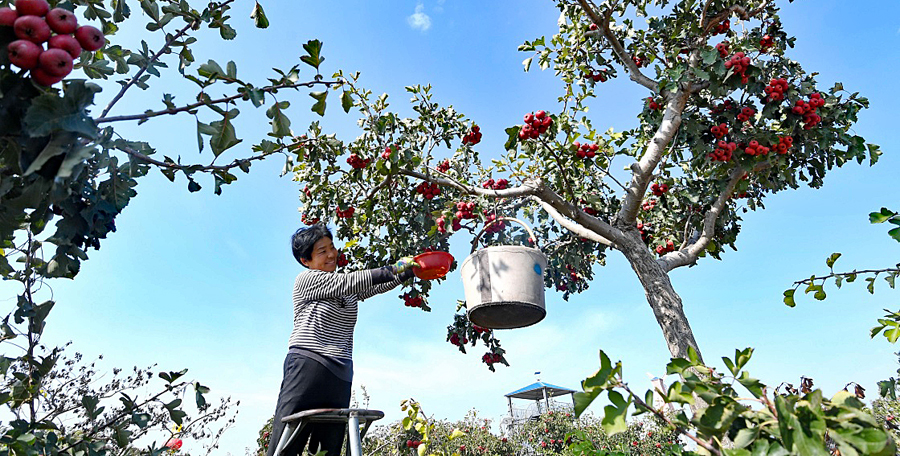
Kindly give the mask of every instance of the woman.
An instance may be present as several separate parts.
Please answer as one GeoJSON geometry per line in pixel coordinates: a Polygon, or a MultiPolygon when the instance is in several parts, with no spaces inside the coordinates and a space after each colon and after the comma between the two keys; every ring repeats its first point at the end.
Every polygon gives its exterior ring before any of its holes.
{"type": "MultiPolygon", "coordinates": [[[[353,332],[357,317],[357,303],[374,295],[388,291],[413,276],[411,267],[415,265],[412,257],[405,257],[391,266],[348,273],[335,273],[339,251],[334,247],[332,235],[324,225],[319,224],[297,230],[292,237],[292,252],[297,261],[308,269],[297,276],[293,289],[294,327],[289,339],[289,351],[284,364],[284,375],[276,407],[275,417],[266,456],[272,456],[285,426],[281,421],[283,417],[306,410],[320,408],[348,408],[351,394],[353,332]]],[[[340,455],[345,426],[340,424],[319,424],[307,427],[296,443],[283,451],[282,455],[299,455],[308,439],[311,453],[323,450],[334,456],[340,455]]]]}

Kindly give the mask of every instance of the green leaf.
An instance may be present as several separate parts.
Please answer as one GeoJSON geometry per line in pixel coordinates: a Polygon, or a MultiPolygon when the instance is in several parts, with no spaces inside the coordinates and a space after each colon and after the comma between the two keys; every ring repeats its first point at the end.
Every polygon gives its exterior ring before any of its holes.
{"type": "Polygon", "coordinates": [[[202,187],[195,181],[193,179],[189,179],[188,188],[189,192],[196,192],[200,191],[202,187]]]}
{"type": "Polygon", "coordinates": [[[311,40],[302,46],[307,53],[308,54],[300,57],[301,61],[319,70],[319,65],[324,61],[324,57],[320,55],[322,44],[319,40],[311,40]]]}
{"type": "Polygon", "coordinates": [[[794,300],[795,289],[784,290],[784,303],[789,307],[795,307],[796,305],[795,301],[794,300]]]}
{"type": "Polygon", "coordinates": [[[132,414],[132,422],[141,428],[145,428],[149,422],[151,418],[150,414],[146,413],[138,413],[136,412],[132,414]]]}
{"type": "Polygon", "coordinates": [[[269,25],[269,21],[266,16],[262,6],[257,1],[250,15],[251,19],[254,19],[254,23],[257,28],[266,29],[269,25]]]}
{"type": "Polygon", "coordinates": [[[739,449],[748,447],[754,441],[759,437],[760,431],[758,427],[752,428],[746,428],[739,430],[734,440],[734,447],[739,449]]]}
{"type": "Polygon", "coordinates": [[[312,106],[311,111],[315,112],[321,116],[325,116],[324,115],[326,104],[327,91],[323,91],[319,92],[311,92],[309,95],[315,99],[316,103],[312,106]]]}
{"type": "Polygon", "coordinates": [[[898,215],[897,213],[890,210],[882,206],[880,212],[873,212],[869,214],[870,223],[874,224],[878,223],[882,223],[888,220],[894,216],[898,215]]]}
{"type": "Polygon", "coordinates": [[[222,24],[220,28],[220,35],[223,39],[227,40],[231,40],[236,37],[237,33],[232,27],[226,24],[222,24]]]}
{"type": "Polygon", "coordinates": [[[204,394],[210,392],[209,388],[202,385],[198,382],[195,382],[194,387],[195,385],[195,391],[196,401],[197,407],[201,409],[205,407],[207,403],[203,395],[204,394]]]}
{"type": "Polygon", "coordinates": [[[896,380],[892,378],[888,380],[878,381],[879,392],[881,397],[884,398],[890,397],[892,400],[896,400],[896,380]]]}
{"type": "Polygon", "coordinates": [[[27,176],[39,170],[51,159],[59,155],[67,154],[73,149],[76,144],[78,136],[70,132],[57,132],[57,134],[52,135],[51,140],[47,144],[29,165],[23,175],[27,176]]]}
{"type": "Polygon", "coordinates": [[[839,257],[840,259],[841,253],[832,253],[826,261],[826,265],[830,268],[833,268],[833,266],[835,262],[839,257]]]}
{"type": "Polygon", "coordinates": [[[93,105],[94,95],[101,90],[99,85],[79,80],[75,80],[67,84],[63,98],[51,92],[47,92],[35,97],[26,112],[23,120],[26,133],[32,137],[38,137],[47,136],[60,130],[74,133],[89,138],[97,138],[99,131],[97,126],[92,118],[87,115],[87,110],[89,106],[93,105]]]}
{"type": "Polygon", "coordinates": [[[576,417],[580,417],[590,404],[602,393],[603,389],[595,389],[588,392],[577,392],[573,394],[574,409],[576,417]]]}
{"type": "Polygon", "coordinates": [[[236,63],[233,61],[229,61],[226,66],[226,74],[228,78],[233,79],[237,79],[237,72],[236,63]]]}
{"type": "Polygon", "coordinates": [[[226,150],[243,141],[237,138],[235,130],[230,120],[233,116],[231,115],[226,115],[222,121],[217,121],[212,124],[218,128],[217,132],[210,138],[210,146],[215,156],[217,157],[226,150]]]}
{"type": "Polygon", "coordinates": [[[612,436],[627,430],[628,426],[626,420],[627,413],[630,402],[630,400],[626,402],[623,396],[616,391],[610,391],[608,395],[609,399],[612,404],[604,407],[604,415],[601,421],[601,426],[608,436],[612,436]]]}
{"type": "Polygon", "coordinates": [[[533,57],[529,57],[529,58],[524,59],[522,63],[524,68],[524,71],[527,72],[530,70],[531,62],[532,64],[533,57]]]}
{"type": "Polygon", "coordinates": [[[213,60],[210,59],[207,63],[201,65],[198,69],[198,74],[203,77],[210,78],[210,79],[222,76],[226,74],[219,64],[213,60]]]}
{"type": "Polygon", "coordinates": [[[756,398],[761,398],[764,394],[763,389],[764,385],[757,379],[749,377],[749,375],[746,371],[741,373],[741,376],[737,378],[737,381],[751,392],[756,398]]]}
{"type": "Polygon", "coordinates": [[[518,135],[521,127],[517,126],[506,128],[505,131],[508,135],[508,139],[504,146],[505,150],[509,151],[517,149],[518,139],[518,135]]]}
{"type": "Polygon", "coordinates": [[[890,230],[889,229],[888,233],[892,238],[899,242],[900,242],[900,228],[894,228],[890,230]]]}
{"type": "Polygon", "coordinates": [[[353,105],[352,94],[348,91],[344,91],[342,94],[341,101],[342,107],[345,113],[349,113],[349,111],[353,105]]]}
{"type": "Polygon", "coordinates": [[[291,136],[291,132],[290,127],[291,123],[288,117],[283,113],[282,109],[286,109],[290,103],[286,101],[281,101],[283,102],[276,103],[266,111],[266,115],[271,119],[272,129],[271,135],[275,137],[282,137],[291,136]]]}

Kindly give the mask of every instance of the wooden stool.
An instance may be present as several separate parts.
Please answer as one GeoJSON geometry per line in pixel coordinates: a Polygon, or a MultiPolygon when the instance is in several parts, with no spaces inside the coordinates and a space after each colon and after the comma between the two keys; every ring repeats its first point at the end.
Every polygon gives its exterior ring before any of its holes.
{"type": "Polygon", "coordinates": [[[301,432],[308,424],[317,423],[347,423],[347,448],[349,456],[362,456],[361,442],[371,423],[384,417],[384,412],[376,410],[356,409],[312,409],[292,414],[281,419],[285,426],[273,456],[281,456],[281,452],[287,447],[294,442],[301,432]],[[362,423],[363,428],[359,430],[362,423]]]}

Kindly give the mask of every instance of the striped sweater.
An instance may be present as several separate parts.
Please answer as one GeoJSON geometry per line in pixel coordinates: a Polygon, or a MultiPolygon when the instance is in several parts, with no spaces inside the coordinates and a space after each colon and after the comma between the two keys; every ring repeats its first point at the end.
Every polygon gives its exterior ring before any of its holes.
{"type": "Polygon", "coordinates": [[[327,357],[352,360],[353,333],[357,318],[358,307],[357,303],[370,297],[388,291],[401,283],[401,278],[396,277],[385,268],[343,273],[333,273],[317,270],[308,270],[300,273],[296,278],[293,290],[294,327],[289,339],[289,346],[302,348],[327,357]]]}

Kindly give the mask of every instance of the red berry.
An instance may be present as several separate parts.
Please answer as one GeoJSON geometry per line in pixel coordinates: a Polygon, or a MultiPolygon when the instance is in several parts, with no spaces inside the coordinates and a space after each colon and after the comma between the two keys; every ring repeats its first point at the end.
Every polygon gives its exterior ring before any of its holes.
{"type": "Polygon", "coordinates": [[[42,52],[39,58],[39,64],[41,69],[53,76],[64,77],[72,71],[73,65],[73,58],[67,51],[60,49],[49,49],[49,50],[42,52]]]}
{"type": "Polygon", "coordinates": [[[18,13],[14,10],[8,7],[0,8],[0,26],[13,26],[15,21],[18,17],[18,13]]]}
{"type": "Polygon", "coordinates": [[[55,32],[59,34],[69,34],[74,33],[78,26],[76,17],[71,11],[58,7],[49,11],[46,17],[46,20],[50,28],[55,32]]]}
{"type": "Polygon", "coordinates": [[[38,44],[45,42],[50,38],[52,32],[46,21],[41,17],[34,15],[25,15],[18,18],[14,23],[14,27],[15,33],[18,38],[28,40],[38,44]]]}
{"type": "Polygon", "coordinates": [[[49,3],[45,0],[15,0],[15,6],[17,13],[21,16],[32,15],[42,17],[46,15],[50,10],[49,3]]]}
{"type": "Polygon", "coordinates": [[[8,46],[8,53],[10,62],[14,65],[22,69],[30,69],[34,68],[38,65],[39,57],[42,51],[40,45],[27,40],[21,39],[12,42],[8,46]]]}
{"type": "Polygon", "coordinates": [[[48,44],[49,48],[65,50],[73,59],[78,58],[80,55],[82,50],[81,46],[73,36],[69,35],[54,35],[49,39],[48,44]]]}
{"type": "Polygon", "coordinates": [[[75,37],[81,45],[83,49],[93,52],[103,47],[105,43],[105,39],[103,33],[95,27],[89,26],[81,26],[76,29],[75,33],[75,37]]]}

